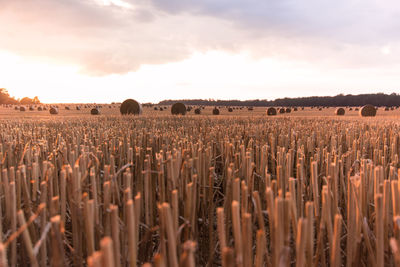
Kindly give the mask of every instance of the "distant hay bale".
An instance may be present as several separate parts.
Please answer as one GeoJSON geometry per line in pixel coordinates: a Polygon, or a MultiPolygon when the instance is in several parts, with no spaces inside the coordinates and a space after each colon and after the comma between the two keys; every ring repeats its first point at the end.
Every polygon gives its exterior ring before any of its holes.
{"type": "Polygon", "coordinates": [[[190,106],[187,107],[187,112],[190,112],[192,109],[192,107],[190,106]]]}
{"type": "Polygon", "coordinates": [[[287,113],[291,113],[291,108],[286,108],[285,112],[287,113]]]}
{"type": "Polygon", "coordinates": [[[279,111],[280,114],[284,114],[285,112],[285,108],[280,108],[279,111]]]}
{"type": "Polygon", "coordinates": [[[155,109],[157,112],[158,108],[159,107],[154,107],[154,111],[155,109]]]}
{"type": "Polygon", "coordinates": [[[80,106],[76,106],[76,110],[81,110],[81,107],[80,106]]]}
{"type": "Polygon", "coordinates": [[[345,115],[345,111],[344,108],[337,108],[335,111],[335,115],[336,115],[340,116],[345,115]]]}
{"type": "Polygon", "coordinates": [[[174,103],[171,108],[171,114],[174,115],[185,115],[187,111],[187,109],[185,105],[186,104],[184,104],[180,102],[176,102],[178,103],[174,103]]]}
{"type": "Polygon", "coordinates": [[[228,109],[228,112],[233,112],[233,110],[230,106],[228,109]]]}
{"type": "Polygon", "coordinates": [[[296,107],[294,108],[293,109],[294,112],[298,111],[298,108],[296,107]]]}
{"type": "Polygon", "coordinates": [[[100,111],[99,108],[92,108],[90,112],[91,115],[100,115],[100,111]]]}
{"type": "Polygon", "coordinates": [[[384,110],[385,111],[389,111],[390,110],[389,107],[385,107],[384,110]]]}
{"type": "Polygon", "coordinates": [[[29,109],[30,111],[34,111],[36,109],[32,106],[30,106],[29,109]]]}
{"type": "Polygon", "coordinates": [[[43,107],[43,110],[46,111],[47,109],[47,107],[43,107]]]}
{"type": "Polygon", "coordinates": [[[269,116],[273,116],[277,115],[277,111],[276,108],[272,107],[269,107],[267,110],[267,115],[269,116]]]}
{"type": "Polygon", "coordinates": [[[359,111],[359,107],[358,109],[357,107],[353,110],[358,111],[359,111]]]}
{"type": "Polygon", "coordinates": [[[195,114],[197,115],[201,114],[201,109],[200,108],[196,108],[194,111],[195,114]]]}
{"type": "Polygon", "coordinates": [[[322,111],[323,108],[320,108],[317,110],[322,111]]]}
{"type": "Polygon", "coordinates": [[[43,108],[39,106],[37,109],[38,111],[42,111],[43,109],[43,108]]]}
{"type": "Polygon", "coordinates": [[[372,117],[376,116],[377,111],[375,107],[372,105],[368,104],[364,106],[359,110],[359,115],[363,117],[372,117]]]}
{"type": "Polygon", "coordinates": [[[65,106],[65,110],[70,110],[70,107],[69,106],[65,106]]]}
{"type": "Polygon", "coordinates": [[[18,109],[22,112],[26,111],[26,108],[23,106],[22,106],[18,109]]]}
{"type": "Polygon", "coordinates": [[[304,110],[306,108],[302,107],[301,110],[304,110]]]}
{"type": "Polygon", "coordinates": [[[253,111],[255,109],[252,107],[248,107],[248,111],[253,111]]]}
{"type": "Polygon", "coordinates": [[[142,108],[141,104],[136,101],[132,99],[127,99],[121,104],[120,109],[120,113],[123,115],[131,114],[135,115],[139,115],[142,114],[142,108]]]}
{"type": "Polygon", "coordinates": [[[162,111],[163,111],[163,107],[160,107],[159,110],[162,111]]]}
{"type": "Polygon", "coordinates": [[[58,114],[58,108],[54,107],[51,107],[49,111],[51,113],[49,114],[56,115],[58,114]]]}
{"type": "Polygon", "coordinates": [[[215,107],[212,112],[213,115],[219,115],[220,113],[219,109],[216,107],[215,107]]]}
{"type": "Polygon", "coordinates": [[[14,106],[16,107],[13,109],[18,110],[19,110],[19,107],[18,106],[14,106]]]}
{"type": "Polygon", "coordinates": [[[349,110],[350,111],[354,110],[350,107],[349,110]]]}

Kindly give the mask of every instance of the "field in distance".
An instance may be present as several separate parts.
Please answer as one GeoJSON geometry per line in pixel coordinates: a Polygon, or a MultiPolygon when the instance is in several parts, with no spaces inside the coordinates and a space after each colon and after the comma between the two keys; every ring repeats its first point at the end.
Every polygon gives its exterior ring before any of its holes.
{"type": "MultiPolygon", "coordinates": [[[[80,116],[91,115],[90,112],[93,107],[85,107],[86,104],[71,104],[67,105],[61,104],[57,104],[59,113],[56,115],[52,115],[49,113],[49,109],[40,111],[36,109],[42,105],[35,106],[34,110],[29,110],[29,107],[26,107],[26,111],[22,112],[15,109],[15,106],[9,107],[0,106],[0,116],[16,116],[21,117],[44,116],[80,116]],[[80,110],[75,109],[78,106],[80,110]]],[[[296,112],[292,107],[290,113],[279,114],[280,107],[276,107],[278,113],[275,117],[307,116],[314,117],[326,116],[345,117],[350,117],[359,116],[359,107],[352,107],[350,108],[344,107],[345,111],[345,116],[336,116],[335,113],[336,108],[334,107],[321,108],[321,110],[317,107],[303,107],[305,108],[298,107],[296,112]]],[[[251,111],[246,107],[232,107],[233,111],[229,112],[227,107],[217,107],[220,112],[220,116],[266,116],[266,109],[269,107],[254,107],[251,111]]],[[[159,116],[171,115],[171,106],[163,106],[155,105],[152,107],[143,107],[143,111],[142,115],[159,116]]],[[[119,104],[102,104],[100,109],[100,115],[120,115],[119,104]]],[[[385,111],[385,107],[378,107],[377,113],[376,117],[400,116],[400,109],[396,109],[385,111]]],[[[212,113],[214,106],[205,106],[204,109],[202,107],[200,116],[204,115],[217,116],[212,113]]],[[[192,106],[191,111],[187,112],[187,115],[192,116],[197,116],[194,111],[198,107],[192,106]]],[[[46,104],[45,106],[50,106],[53,104],[46,104]]]]}

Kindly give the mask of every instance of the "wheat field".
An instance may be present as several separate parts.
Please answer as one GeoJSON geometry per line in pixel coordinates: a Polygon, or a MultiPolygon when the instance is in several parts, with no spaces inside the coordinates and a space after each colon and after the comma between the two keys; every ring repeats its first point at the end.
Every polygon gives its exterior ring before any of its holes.
{"type": "Polygon", "coordinates": [[[72,103],[68,111],[60,104],[58,115],[50,115],[48,111],[21,111],[0,107],[0,266],[157,266],[226,266],[349,266],[400,266],[400,186],[398,182],[400,142],[400,110],[386,111],[380,108],[375,118],[360,118],[357,110],[347,111],[345,116],[334,116],[335,107],[320,110],[310,108],[276,116],[267,116],[264,108],[246,109],[229,111],[223,106],[218,116],[212,115],[212,107],[206,107],[199,116],[192,111],[185,116],[171,116],[169,107],[161,111],[146,106],[141,116],[120,116],[118,105],[102,105],[101,115],[92,116],[88,107],[77,111],[72,103]]]}

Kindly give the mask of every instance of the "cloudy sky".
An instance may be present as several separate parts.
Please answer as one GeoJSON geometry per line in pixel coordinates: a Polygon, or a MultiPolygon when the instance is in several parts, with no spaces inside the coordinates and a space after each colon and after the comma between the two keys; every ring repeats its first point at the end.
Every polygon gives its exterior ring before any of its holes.
{"type": "Polygon", "coordinates": [[[12,95],[17,97],[38,95],[43,102],[104,102],[121,101],[129,97],[144,102],[155,102],[165,99],[213,98],[218,99],[270,99],[289,96],[334,95],[341,93],[400,92],[400,5],[397,0],[152,0],[0,0],[0,86],[8,89],[12,95]]]}

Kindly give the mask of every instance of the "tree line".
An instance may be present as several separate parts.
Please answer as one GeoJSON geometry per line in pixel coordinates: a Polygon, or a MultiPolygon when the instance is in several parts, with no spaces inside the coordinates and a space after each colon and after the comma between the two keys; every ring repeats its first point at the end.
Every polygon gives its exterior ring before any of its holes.
{"type": "Polygon", "coordinates": [[[7,89],[3,88],[0,88],[0,104],[20,104],[25,105],[36,104],[40,104],[40,101],[38,97],[36,95],[34,98],[24,97],[20,99],[17,99],[13,97],[11,97],[7,89]]]}
{"type": "Polygon", "coordinates": [[[396,93],[389,94],[379,93],[374,94],[365,94],[353,95],[349,94],[347,95],[341,94],[334,96],[314,96],[308,97],[284,98],[280,98],[273,100],[262,100],[258,99],[252,100],[225,100],[203,99],[196,99],[190,100],[186,99],[180,100],[164,100],[158,103],[160,105],[170,105],[176,102],[181,102],[187,105],[208,106],[251,106],[256,107],[279,106],[293,107],[298,106],[303,106],[307,107],[316,106],[326,107],[347,106],[362,106],[368,104],[379,106],[400,106],[400,95],[396,93]]]}

